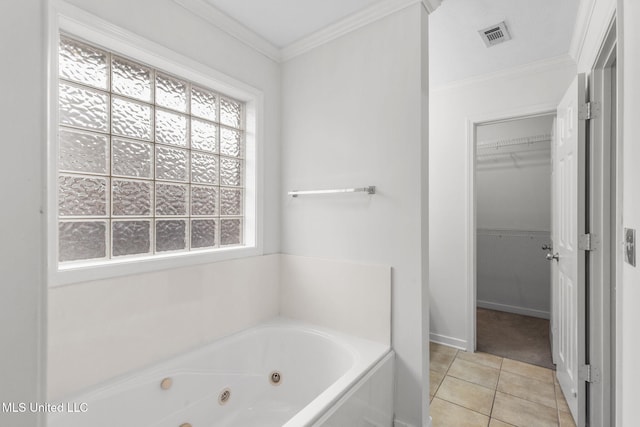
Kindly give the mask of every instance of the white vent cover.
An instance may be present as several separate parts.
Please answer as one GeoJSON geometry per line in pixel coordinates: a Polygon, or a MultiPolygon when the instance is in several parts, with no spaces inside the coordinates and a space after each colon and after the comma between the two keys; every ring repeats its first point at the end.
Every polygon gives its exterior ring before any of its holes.
{"type": "Polygon", "coordinates": [[[496,45],[511,39],[511,36],[508,30],[505,22],[504,21],[494,25],[486,28],[479,31],[479,33],[486,46],[489,47],[496,45]]]}

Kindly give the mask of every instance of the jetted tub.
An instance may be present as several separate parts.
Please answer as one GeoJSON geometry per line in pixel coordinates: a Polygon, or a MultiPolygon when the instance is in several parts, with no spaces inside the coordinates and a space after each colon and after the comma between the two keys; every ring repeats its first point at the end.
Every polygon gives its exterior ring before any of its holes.
{"type": "Polygon", "coordinates": [[[275,427],[354,425],[391,426],[393,414],[393,352],[385,345],[292,320],[278,319],[222,339],[197,350],[144,370],[117,379],[64,401],[65,407],[82,408],[87,412],[49,413],[48,427],[275,427]]]}

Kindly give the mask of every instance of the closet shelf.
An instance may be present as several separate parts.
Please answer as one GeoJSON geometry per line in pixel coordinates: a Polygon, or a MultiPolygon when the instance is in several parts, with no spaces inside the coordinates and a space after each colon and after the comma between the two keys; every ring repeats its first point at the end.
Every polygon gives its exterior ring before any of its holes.
{"type": "Polygon", "coordinates": [[[552,141],[552,134],[542,134],[533,136],[517,138],[496,140],[492,141],[478,142],[477,146],[478,152],[484,152],[488,150],[496,150],[507,147],[522,146],[528,146],[552,141]]]}

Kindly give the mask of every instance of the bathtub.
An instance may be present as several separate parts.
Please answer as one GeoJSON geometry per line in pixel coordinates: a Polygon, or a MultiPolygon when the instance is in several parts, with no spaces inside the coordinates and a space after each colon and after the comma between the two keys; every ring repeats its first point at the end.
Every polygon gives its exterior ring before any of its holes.
{"type": "Polygon", "coordinates": [[[316,326],[286,319],[276,319],[269,322],[222,339],[194,351],[149,368],[116,379],[61,402],[63,412],[48,414],[48,427],[252,427],[280,427],[362,425],[388,427],[393,423],[393,352],[385,345],[316,326]]]}

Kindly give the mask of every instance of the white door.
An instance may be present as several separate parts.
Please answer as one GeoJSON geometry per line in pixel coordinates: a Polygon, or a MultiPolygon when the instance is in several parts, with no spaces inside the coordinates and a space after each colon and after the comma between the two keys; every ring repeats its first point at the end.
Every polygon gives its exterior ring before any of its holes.
{"type": "Polygon", "coordinates": [[[550,261],[558,264],[554,267],[554,303],[556,310],[554,324],[557,329],[554,339],[557,345],[555,349],[557,368],[556,374],[560,385],[573,415],[579,427],[586,424],[586,382],[579,380],[579,369],[585,362],[585,252],[578,247],[580,235],[585,232],[586,195],[585,191],[586,173],[585,152],[586,121],[579,119],[579,107],[586,103],[585,78],[582,73],[574,80],[558,107],[557,114],[557,135],[553,161],[553,174],[555,194],[552,217],[553,252],[556,257],[550,261]]]}

